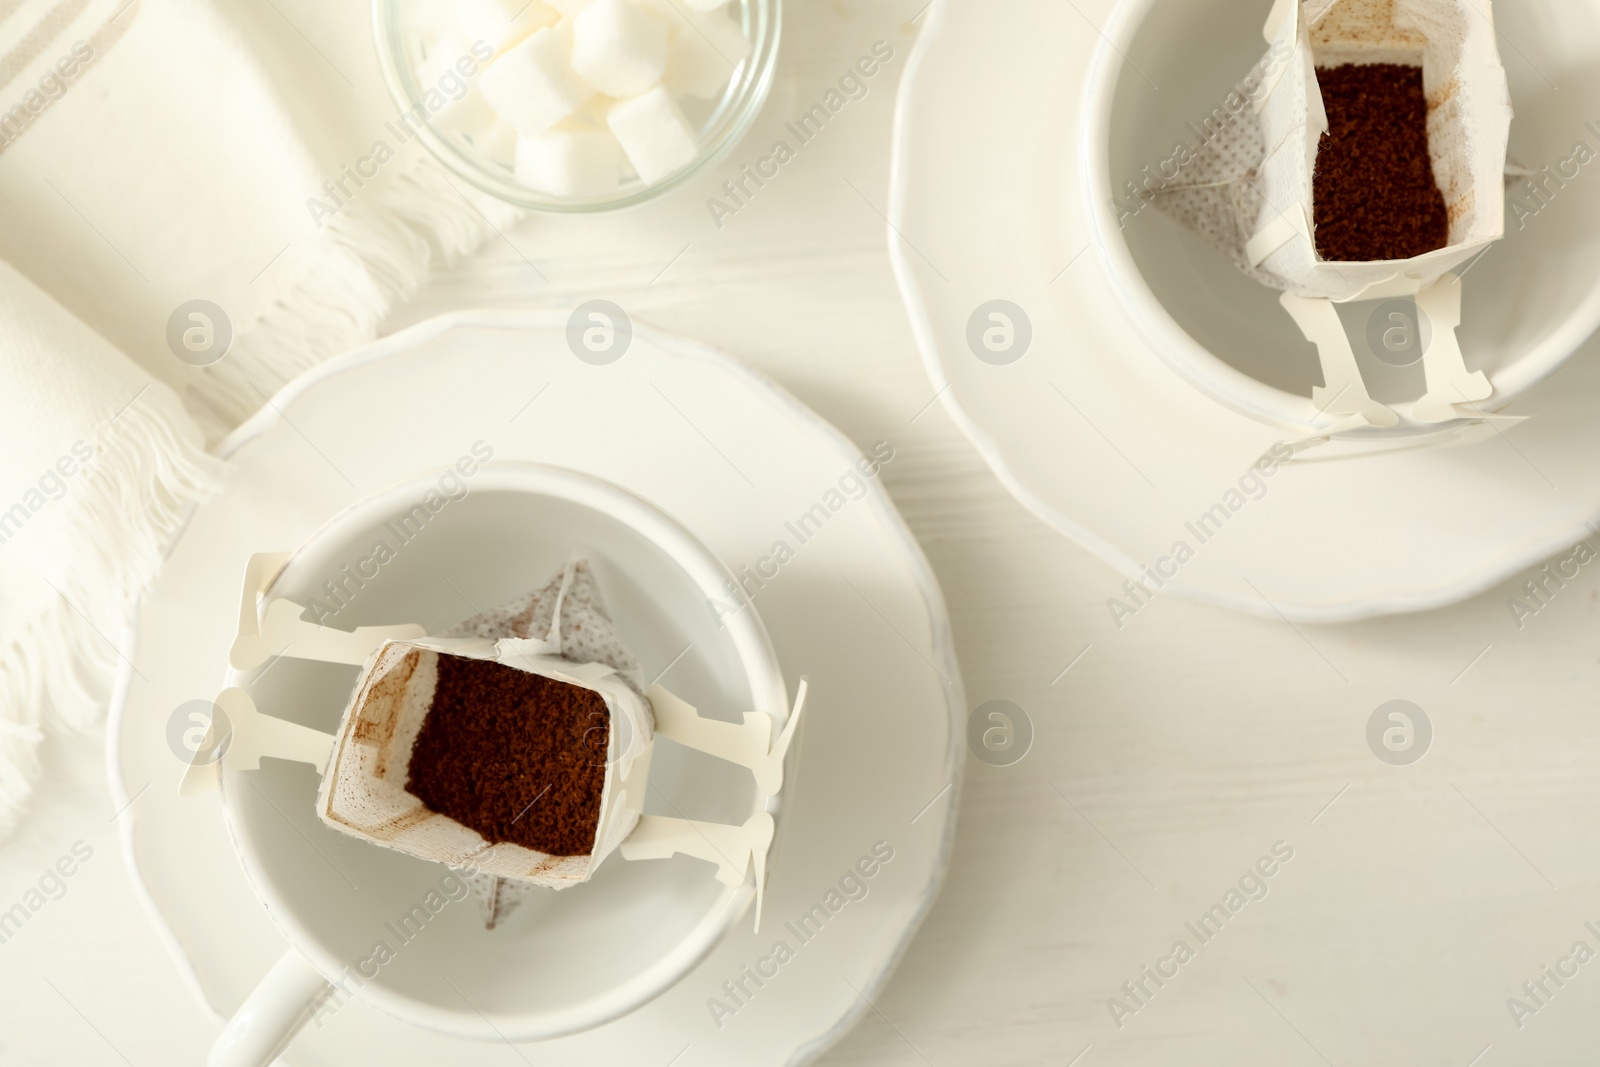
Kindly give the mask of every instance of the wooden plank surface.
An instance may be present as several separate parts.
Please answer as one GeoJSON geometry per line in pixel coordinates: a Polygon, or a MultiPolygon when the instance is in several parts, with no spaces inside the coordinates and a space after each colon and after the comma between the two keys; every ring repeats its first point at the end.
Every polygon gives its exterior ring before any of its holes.
{"type": "MultiPolygon", "coordinates": [[[[1600,864],[1600,732],[1594,724],[1600,570],[1586,569],[1520,630],[1506,605],[1525,575],[1452,610],[1354,625],[1299,628],[1162,597],[1120,631],[1105,608],[1122,579],[1013,502],[931,396],[885,254],[888,144],[894,98],[922,1],[789,3],[780,71],[770,104],[742,146],[703,179],[664,201],[612,217],[532,217],[458,268],[443,272],[385,327],[389,331],[459,307],[573,306],[593,296],[615,300],[634,317],[705,341],[747,360],[863,445],[887,438],[897,451],[882,477],[944,585],[970,704],[1005,698],[1022,707],[1036,732],[1031,752],[1009,768],[970,760],[953,873],[927,924],[863,1023],[822,1061],[830,1065],[1362,1064],[1453,1067],[1592,1063],[1600,964],[1582,966],[1518,1024],[1507,1003],[1581,941],[1600,952],[1600,864]],[[719,229],[704,202],[879,39],[892,44],[896,59],[810,144],[719,229]],[[1367,720],[1390,699],[1413,700],[1432,722],[1431,751],[1409,767],[1383,763],[1367,745],[1367,720]],[[1233,889],[1245,903],[1203,942],[1189,928],[1233,889]],[[1157,987],[1144,966],[1177,969],[1157,987]],[[1180,939],[1193,958],[1165,964],[1180,939]]],[[[216,1031],[186,991],[136,904],[107,820],[112,815],[92,737],[50,746],[51,781],[38,813],[4,852],[0,906],[17,898],[74,838],[87,837],[96,854],[26,937],[0,947],[0,1063],[142,1063],[196,1062],[216,1031]],[[38,986],[47,974],[64,997],[38,986]]]]}

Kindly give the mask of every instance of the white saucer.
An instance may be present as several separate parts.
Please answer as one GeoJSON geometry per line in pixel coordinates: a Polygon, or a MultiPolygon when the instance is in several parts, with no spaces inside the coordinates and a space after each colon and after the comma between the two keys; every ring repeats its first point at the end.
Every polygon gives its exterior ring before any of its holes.
{"type": "MultiPolygon", "coordinates": [[[[1467,597],[1577,541],[1600,511],[1600,470],[1588,459],[1600,451],[1600,347],[1592,341],[1537,391],[1504,412],[1534,418],[1506,433],[1480,426],[1478,442],[1311,462],[1315,449],[1265,482],[1266,494],[1229,511],[1202,542],[1186,525],[1229,498],[1242,476],[1283,434],[1211,400],[1171,371],[1128,317],[1099,270],[1079,186],[1081,107],[1089,63],[1101,38],[1092,20],[1110,8],[1023,0],[1000,16],[980,0],[935,0],[907,68],[897,107],[891,198],[890,252],[928,372],[948,409],[1007,487],[1032,511],[1133,578],[1154,565],[1173,575],[1143,586],[1276,617],[1327,622],[1441,606],[1467,597]],[[978,359],[968,343],[969,320],[980,304],[999,299],[1019,305],[1032,323],[1031,345],[1018,361],[999,365],[978,359]],[[1182,540],[1193,556],[1175,567],[1174,546],[1182,540]]],[[[1547,58],[1579,47],[1531,16],[1505,26],[1519,50],[1582,82],[1583,71],[1547,58]]],[[[1139,599],[1108,582],[1105,596],[1138,610],[1139,599]]]]}
{"type": "MultiPolygon", "coordinates": [[[[221,1016],[230,1015],[286,947],[246,884],[215,797],[179,798],[180,763],[168,746],[168,720],[181,703],[215,694],[223,678],[245,560],[252,553],[298,545],[329,516],[385,485],[452,463],[478,440],[491,442],[496,459],[535,461],[580,469],[631,489],[679,519],[735,570],[757,567],[783,539],[795,552],[753,596],[788,677],[809,676],[812,695],[771,865],[762,933],[741,922],[686,979],[630,1016],[574,1036],[518,1048],[541,1065],[778,1065],[810,1062],[864,1014],[932,903],[948,861],[963,755],[964,701],[941,594],[923,556],[876,479],[845,481],[861,455],[853,444],[774,386],[714,350],[638,327],[623,358],[605,367],[582,362],[568,349],[566,315],[473,313],[424,322],[293,382],[225,445],[235,469],[225,490],[196,509],[130,630],[107,743],[117,803],[132,803],[122,842],[146,903],[203,1003],[221,1016]],[[880,841],[895,855],[804,944],[785,926],[813,907],[880,841]],[[742,975],[783,939],[794,952],[760,988],[742,975]],[[843,500],[802,544],[785,523],[843,500]],[[714,996],[738,1011],[714,1020],[708,1000],[714,996]],[[723,983],[742,980],[749,995],[731,1000],[723,983]]],[[[429,1032],[353,1003],[295,1040],[285,1061],[297,1065],[506,1063],[507,1050],[429,1032]]]]}

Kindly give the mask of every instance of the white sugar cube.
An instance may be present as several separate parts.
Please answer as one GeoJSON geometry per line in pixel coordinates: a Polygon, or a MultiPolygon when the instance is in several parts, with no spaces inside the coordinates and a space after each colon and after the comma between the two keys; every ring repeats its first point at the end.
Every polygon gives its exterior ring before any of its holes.
{"type": "Polygon", "coordinates": [[[416,66],[418,81],[426,86],[435,84],[440,75],[453,67],[457,59],[464,56],[475,62],[476,58],[471,55],[469,39],[452,25],[422,39],[420,53],[416,66]]]}
{"type": "Polygon", "coordinates": [[[528,187],[553,195],[575,197],[592,196],[614,191],[619,181],[622,167],[622,152],[615,137],[605,129],[568,120],[541,134],[519,136],[516,147],[515,172],[517,180],[528,187]]]}
{"type": "Polygon", "coordinates": [[[639,9],[663,21],[670,27],[676,27],[686,22],[692,10],[679,7],[679,0],[633,0],[639,9]]]}
{"type": "MultiPolygon", "coordinates": [[[[470,53],[470,45],[460,33],[452,27],[426,41],[425,53],[416,66],[416,76],[424,108],[438,120],[454,123],[482,121],[482,113],[489,110],[474,92],[469,95],[470,75],[464,74],[462,68],[472,73],[480,69],[479,60],[470,53]],[[462,107],[463,98],[473,98],[474,106],[462,107]]],[[[492,112],[486,116],[492,121],[492,112]]]]}
{"type": "Polygon", "coordinates": [[[482,70],[481,55],[487,54],[481,44],[477,55],[472,52],[472,46],[456,28],[451,26],[428,39],[416,69],[416,76],[422,104],[436,125],[447,125],[471,131],[487,128],[496,118],[495,113],[472,84],[474,75],[482,70]]]}
{"type": "Polygon", "coordinates": [[[519,135],[514,128],[502,120],[497,120],[480,133],[470,133],[471,142],[478,151],[488,158],[498,163],[509,163],[513,160],[519,135]]]}
{"type": "Polygon", "coordinates": [[[555,27],[536,31],[490,64],[480,77],[480,87],[485,97],[500,115],[521,133],[540,133],[572,113],[592,95],[592,89],[572,71],[562,36],[555,27]]]}
{"type": "Polygon", "coordinates": [[[446,4],[425,4],[420,6],[410,14],[410,22],[414,38],[421,41],[428,42],[445,33],[459,34],[459,28],[446,4]]]}
{"type": "Polygon", "coordinates": [[[703,98],[716,97],[727,86],[737,66],[750,56],[752,45],[739,26],[725,17],[715,17],[685,23],[673,32],[663,84],[674,93],[703,98]]]}
{"type": "Polygon", "coordinates": [[[538,0],[450,0],[451,10],[459,27],[469,41],[483,41],[495,50],[519,40],[538,29],[554,24],[557,20],[557,13],[538,0]]]}
{"type": "Polygon", "coordinates": [[[480,135],[501,122],[497,114],[480,92],[475,87],[459,100],[450,100],[434,117],[433,122],[436,127],[448,127],[476,137],[480,135]]]}
{"type": "Polygon", "coordinates": [[[672,97],[664,87],[658,85],[641,95],[617,103],[610,108],[607,117],[608,125],[642,180],[647,183],[655,183],[685,166],[695,158],[698,149],[696,134],[672,97]]]}
{"type": "Polygon", "coordinates": [[[594,0],[575,14],[572,25],[572,68],[598,91],[614,97],[630,97],[644,92],[659,80],[664,70],[667,56],[668,28],[664,23],[639,10],[626,0],[594,0]]]}

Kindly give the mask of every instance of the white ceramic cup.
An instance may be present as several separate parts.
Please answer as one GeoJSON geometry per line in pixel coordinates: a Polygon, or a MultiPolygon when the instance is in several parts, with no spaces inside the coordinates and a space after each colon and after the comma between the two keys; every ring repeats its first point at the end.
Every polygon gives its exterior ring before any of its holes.
{"type": "MultiPolygon", "coordinates": [[[[1317,355],[1276,300],[1279,293],[1245,276],[1220,252],[1151,205],[1120,226],[1112,198],[1123,199],[1125,180],[1140,180],[1147,164],[1154,172],[1179,143],[1195,140],[1185,122],[1201,123],[1267,50],[1261,31],[1271,0],[1122,0],[1106,24],[1087,80],[1082,139],[1087,206],[1102,270],[1134,323],[1171,368],[1215,401],[1285,430],[1310,426],[1318,413],[1309,396],[1321,379],[1317,355]]],[[[1587,173],[1565,187],[1533,218],[1520,219],[1508,208],[1507,235],[1470,267],[1466,278],[1460,340],[1468,369],[1485,371],[1495,392],[1480,408],[1499,411],[1553,373],[1600,326],[1600,185],[1587,173]]],[[[1600,131],[1590,130],[1600,27],[1600,7],[1561,0],[1529,0],[1494,8],[1502,40],[1517,44],[1502,50],[1515,111],[1510,155],[1533,169],[1568,158],[1579,139],[1600,148],[1600,131]],[[1562,71],[1563,91],[1552,91],[1545,71],[1562,71]]],[[[1393,406],[1403,421],[1392,429],[1366,428],[1340,437],[1372,440],[1447,435],[1450,430],[1410,419],[1411,402],[1423,393],[1421,363],[1396,368],[1365,356],[1361,315],[1373,309],[1353,307],[1345,323],[1373,398],[1393,406]]]]}
{"type": "MultiPolygon", "coordinates": [[[[224,804],[230,833],[254,892],[292,946],[232,1018],[210,1054],[211,1067],[260,1067],[273,1061],[303,1025],[324,1020],[350,997],[418,1026],[475,1039],[529,1041],[580,1031],[625,1015],[670,987],[706,955],[754,899],[750,886],[724,887],[710,865],[680,855],[664,861],[628,862],[613,853],[589,882],[561,891],[537,890],[496,930],[485,930],[480,907],[451,870],[349,837],[324,826],[315,815],[316,770],[305,764],[266,759],[259,771],[223,771],[224,804]]],[[[609,483],[576,472],[530,464],[480,463],[467,455],[460,469],[431,472],[365,499],[328,523],[295,552],[269,592],[304,603],[319,596],[338,627],[415,621],[433,632],[544,585],[577,548],[594,568],[619,635],[640,662],[646,680],[673,663],[662,682],[706,715],[731,720],[752,709],[787,718],[788,698],[776,655],[752,607],[726,614],[728,570],[694,535],[649,503],[609,483]],[[343,603],[331,600],[323,582],[339,580],[383,538],[396,551],[360,588],[346,581],[343,603]],[[428,499],[444,502],[414,537],[402,544],[390,521],[428,499]]],[[[358,668],[285,658],[229,680],[250,690],[260,710],[332,732],[358,668]]],[[[689,818],[742,822],[756,795],[747,771],[720,777],[686,755],[658,752],[650,780],[689,818]]]]}

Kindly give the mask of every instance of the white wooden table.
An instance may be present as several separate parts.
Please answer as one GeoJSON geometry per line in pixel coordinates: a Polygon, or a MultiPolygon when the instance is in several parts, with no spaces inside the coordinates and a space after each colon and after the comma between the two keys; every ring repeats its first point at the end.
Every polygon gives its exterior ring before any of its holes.
{"type": "MultiPolygon", "coordinates": [[[[1506,604],[1526,575],[1450,611],[1348,626],[1299,628],[1162,598],[1119,633],[1105,606],[1122,579],[1011,501],[936,403],[921,369],[884,251],[888,144],[894,98],[923,0],[791,2],[778,81],[760,122],[726,164],[669,200],[611,218],[535,217],[436,281],[387,325],[391,330],[461,306],[571,306],[592,296],[613,299],[633,316],[718,345],[768,374],[863,445],[888,438],[898,452],[883,478],[944,583],[971,704],[1003,697],[1023,707],[1037,733],[1029,755],[1009,768],[969,761],[954,866],[941,899],[874,1011],[824,1062],[831,1065],[1247,1064],[1480,1067],[1593,1063],[1600,1023],[1600,962],[1583,965],[1516,1023],[1506,1001],[1559,962],[1579,940],[1600,951],[1600,823],[1600,733],[1591,710],[1600,676],[1600,572],[1587,568],[1519,631],[1506,604]],[[896,49],[886,71],[742,209],[716,227],[704,202],[880,38],[896,49]],[[1367,721],[1382,702],[1414,700],[1432,721],[1432,746],[1420,763],[1391,766],[1368,749],[1367,721]],[[1244,882],[1251,899],[1202,941],[1190,928],[1281,841],[1272,877],[1244,882]],[[1158,987],[1143,966],[1172,974],[1158,987]]],[[[75,840],[94,849],[56,900],[0,949],[0,1064],[198,1064],[217,1029],[187,992],[141,909],[118,853],[98,737],[56,740],[46,750],[50,779],[30,820],[0,853],[0,909],[17,900],[75,840]]]]}

